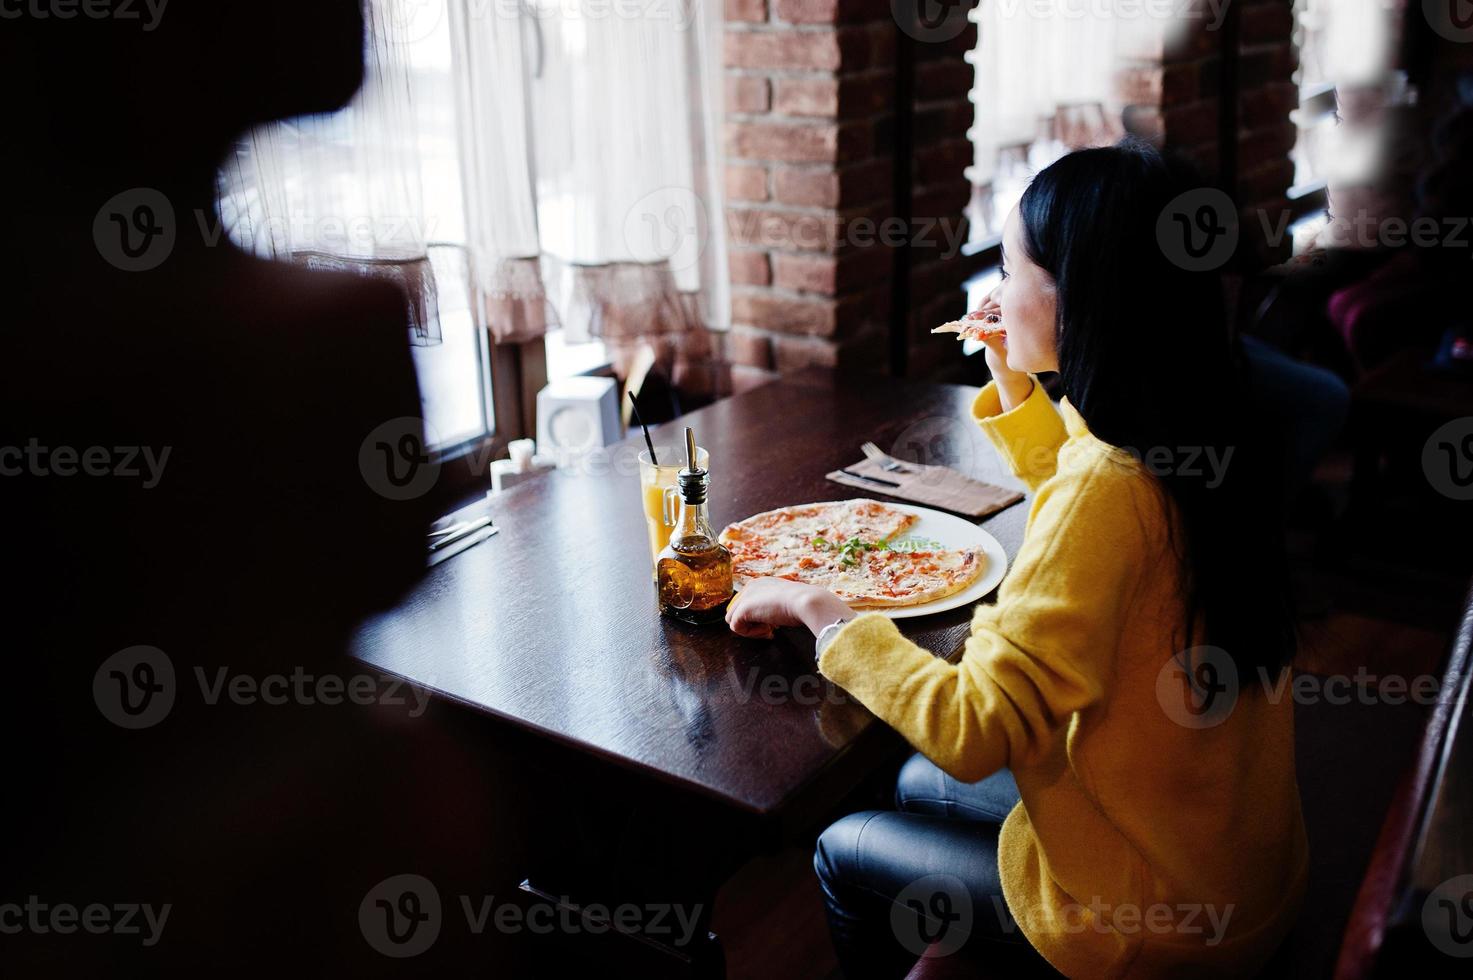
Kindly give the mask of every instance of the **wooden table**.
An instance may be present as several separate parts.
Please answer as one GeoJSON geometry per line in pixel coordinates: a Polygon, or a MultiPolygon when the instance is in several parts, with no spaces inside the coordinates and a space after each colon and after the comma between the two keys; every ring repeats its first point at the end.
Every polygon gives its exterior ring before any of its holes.
{"type": "MultiPolygon", "coordinates": [[[[897,735],[815,673],[807,631],[782,631],[770,642],[738,638],[723,625],[690,628],[657,615],[635,457],[644,444],[638,434],[582,465],[513,487],[489,504],[500,534],[433,568],[398,608],[365,624],[355,648],[357,656],[379,670],[409,679],[486,717],[563,760],[577,758],[618,786],[660,789],[744,829],[726,838],[723,872],[759,840],[801,832],[825,817],[884,757],[904,748],[897,735]]],[[[722,401],[653,431],[656,446],[675,445],[687,423],[711,454],[710,516],[715,527],[781,505],[865,495],[825,479],[824,473],[860,460],[859,443],[869,438],[901,458],[947,463],[988,481],[1020,489],[969,415],[974,388],[908,383],[880,377],[845,378],[816,368],[722,401]]],[[[965,638],[971,611],[966,609],[900,622],[906,635],[941,656],[953,655],[965,638]]],[[[1027,504],[1014,505],[984,522],[1012,556],[1021,540],[1027,504]]]]}

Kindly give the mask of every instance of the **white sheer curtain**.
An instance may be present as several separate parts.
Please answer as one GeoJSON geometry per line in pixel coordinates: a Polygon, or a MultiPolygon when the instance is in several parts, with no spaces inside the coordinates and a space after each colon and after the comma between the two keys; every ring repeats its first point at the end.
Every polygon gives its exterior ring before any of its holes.
{"type": "Polygon", "coordinates": [[[425,206],[419,144],[417,74],[411,70],[411,49],[397,39],[384,2],[366,6],[365,83],[352,105],[337,114],[299,118],[260,128],[244,140],[224,169],[220,204],[223,227],[237,244],[267,256],[293,259],[316,267],[339,268],[388,279],[405,287],[413,334],[422,343],[439,339],[435,278],[430,267],[427,236],[432,222],[425,206]]]}
{"type": "Polygon", "coordinates": [[[719,154],[721,9],[716,0],[628,5],[564,0],[369,0],[366,84],[348,108],[336,114],[265,126],[245,139],[222,177],[221,213],[231,238],[264,254],[385,276],[404,282],[419,338],[435,339],[437,295],[455,289],[497,341],[533,340],[560,323],[572,339],[603,337],[617,348],[657,337],[701,336],[698,325],[724,328],[729,318],[719,154]]]}
{"type": "Polygon", "coordinates": [[[717,135],[721,102],[714,52],[720,18],[705,19],[716,7],[648,4],[652,14],[640,18],[612,15],[591,19],[549,16],[567,0],[545,0],[538,19],[545,61],[532,86],[538,213],[550,289],[571,335],[622,338],[641,332],[677,332],[691,319],[725,324],[725,242],[713,203],[719,200],[717,135]],[[684,30],[673,19],[683,15],[695,17],[684,30]],[[701,283],[713,283],[701,303],[701,283]]]}
{"type": "Polygon", "coordinates": [[[499,341],[523,341],[545,334],[549,315],[538,265],[540,253],[532,163],[532,121],[528,112],[532,79],[540,63],[534,25],[520,4],[498,5],[491,16],[472,0],[450,0],[448,8],[455,81],[455,121],[461,144],[460,164],[464,185],[464,208],[472,285],[483,318],[499,341]]]}

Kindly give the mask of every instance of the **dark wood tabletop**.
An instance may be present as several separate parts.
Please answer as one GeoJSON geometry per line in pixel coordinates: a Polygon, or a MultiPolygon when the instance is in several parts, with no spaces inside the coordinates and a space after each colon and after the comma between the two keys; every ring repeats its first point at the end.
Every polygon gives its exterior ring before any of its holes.
{"type": "MultiPolygon", "coordinates": [[[[807,631],[783,631],[767,642],[738,638],[723,625],[693,628],[658,616],[635,459],[644,441],[636,434],[577,467],[548,474],[494,496],[488,504],[500,534],[432,568],[399,607],[364,624],[354,648],[361,660],[526,731],[765,817],[787,807],[878,724],[864,709],[815,673],[807,631]]],[[[824,479],[825,472],[860,461],[859,443],[869,438],[899,458],[952,465],[983,480],[1020,489],[969,415],[975,388],[910,383],[882,377],[845,377],[815,368],[722,401],[652,431],[657,446],[676,444],[686,423],[711,455],[710,514],[714,527],[778,506],[867,495],[824,479]]],[[[971,610],[900,620],[905,635],[941,656],[953,655],[965,638],[971,610]]],[[[982,522],[1012,557],[1021,540],[1028,505],[1022,502],[982,522]]]]}

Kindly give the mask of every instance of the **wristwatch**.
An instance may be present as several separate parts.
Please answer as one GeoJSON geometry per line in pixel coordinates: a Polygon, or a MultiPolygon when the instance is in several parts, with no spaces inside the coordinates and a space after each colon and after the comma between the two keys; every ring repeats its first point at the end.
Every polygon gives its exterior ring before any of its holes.
{"type": "Polygon", "coordinates": [[[814,654],[815,664],[824,651],[842,627],[851,621],[853,617],[839,619],[821,629],[816,636],[814,654]]]}

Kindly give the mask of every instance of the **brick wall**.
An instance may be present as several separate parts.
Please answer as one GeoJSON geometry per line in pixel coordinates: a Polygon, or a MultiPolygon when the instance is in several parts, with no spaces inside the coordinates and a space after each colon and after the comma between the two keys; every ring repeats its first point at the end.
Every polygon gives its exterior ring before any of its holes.
{"type": "Polygon", "coordinates": [[[727,217],[734,325],[725,343],[736,390],[810,364],[884,363],[892,257],[888,248],[855,232],[859,219],[891,214],[893,171],[891,138],[896,30],[887,3],[874,0],[726,0],[727,217]]]}
{"type": "MultiPolygon", "coordinates": [[[[1264,210],[1275,215],[1288,204],[1286,193],[1294,180],[1294,165],[1289,157],[1298,133],[1288,114],[1298,105],[1298,90],[1294,78],[1299,59],[1292,38],[1293,25],[1290,0],[1256,0],[1241,7],[1239,28],[1238,157],[1236,195],[1240,204],[1250,211],[1264,210]]],[[[1254,224],[1252,233],[1261,236],[1261,225],[1254,224]]]]}

